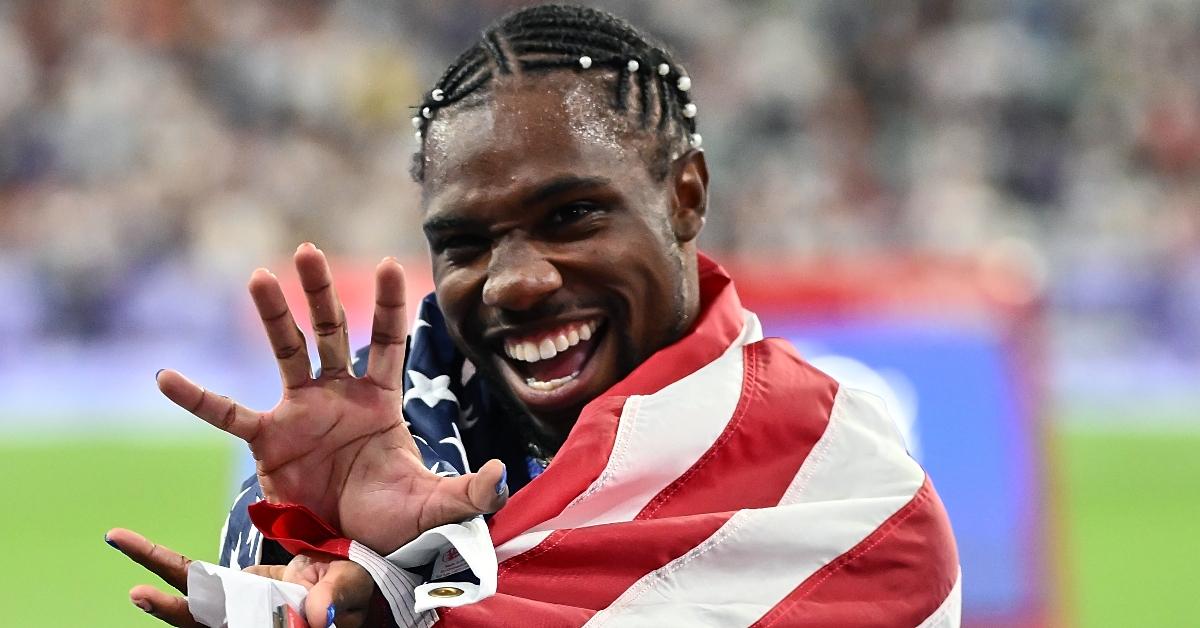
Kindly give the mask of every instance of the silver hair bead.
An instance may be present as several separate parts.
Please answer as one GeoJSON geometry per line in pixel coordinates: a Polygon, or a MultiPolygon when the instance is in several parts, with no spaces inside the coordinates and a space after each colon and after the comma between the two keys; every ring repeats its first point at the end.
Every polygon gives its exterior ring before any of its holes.
{"type": "Polygon", "coordinates": [[[685,118],[694,118],[697,113],[697,106],[693,103],[686,103],[683,108],[682,113],[685,118]]]}
{"type": "Polygon", "coordinates": [[[411,120],[412,125],[415,129],[419,129],[422,125],[422,118],[419,116],[414,116],[411,120]]]}
{"type": "Polygon", "coordinates": [[[691,81],[690,77],[686,76],[680,76],[677,82],[677,86],[680,91],[686,92],[690,90],[691,86],[691,81]]]}
{"type": "Polygon", "coordinates": [[[579,62],[580,66],[584,69],[590,68],[592,64],[592,60],[590,56],[583,55],[579,58],[579,62]]]}
{"type": "Polygon", "coordinates": [[[689,143],[693,148],[697,148],[701,147],[703,139],[699,133],[694,133],[689,136],[689,143]]]}
{"type": "Polygon", "coordinates": [[[424,107],[421,112],[423,117],[427,119],[433,118],[432,117],[432,110],[428,107],[424,107]]]}
{"type": "Polygon", "coordinates": [[[444,98],[444,92],[441,88],[432,90],[431,94],[431,98],[435,101],[441,102],[444,98]]]}
{"type": "Polygon", "coordinates": [[[630,59],[627,64],[627,68],[629,72],[637,72],[640,67],[639,61],[635,59],[630,59]]]}
{"type": "Polygon", "coordinates": [[[660,63],[657,68],[658,74],[662,76],[666,76],[670,71],[670,66],[665,63],[660,63]]]}

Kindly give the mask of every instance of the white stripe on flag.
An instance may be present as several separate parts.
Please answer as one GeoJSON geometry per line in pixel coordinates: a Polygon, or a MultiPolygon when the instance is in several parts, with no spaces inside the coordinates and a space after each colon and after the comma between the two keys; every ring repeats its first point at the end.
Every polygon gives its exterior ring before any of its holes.
{"type": "Polygon", "coordinates": [[[702,625],[747,626],[758,620],[812,574],[863,540],[912,499],[924,482],[924,470],[906,454],[902,440],[878,397],[843,387],[837,392],[827,429],[804,462],[778,507],[738,511],[723,527],[691,551],[653,572],[647,574],[587,623],[588,627],[616,623],[622,626],[702,625]]]}
{"type": "Polygon", "coordinates": [[[743,345],[762,339],[761,327],[756,316],[747,311],[740,335],[723,354],[688,377],[673,383],[652,395],[630,397],[622,409],[614,444],[605,468],[594,482],[558,515],[497,547],[497,558],[502,561],[533,548],[554,530],[630,521],[657,495],[691,467],[722,433],[738,404],[743,382],[743,345]]]}

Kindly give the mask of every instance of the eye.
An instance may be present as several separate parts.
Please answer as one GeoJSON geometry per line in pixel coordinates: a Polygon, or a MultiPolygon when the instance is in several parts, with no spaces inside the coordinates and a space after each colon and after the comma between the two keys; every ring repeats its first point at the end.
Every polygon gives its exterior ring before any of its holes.
{"type": "Polygon", "coordinates": [[[559,208],[552,212],[549,218],[550,224],[556,226],[563,226],[572,224],[584,219],[602,210],[598,205],[588,202],[576,202],[559,208]]]}
{"type": "Polygon", "coordinates": [[[480,236],[465,234],[455,234],[439,238],[433,242],[434,253],[443,254],[453,261],[463,261],[471,259],[484,251],[490,244],[488,239],[480,236]]]}

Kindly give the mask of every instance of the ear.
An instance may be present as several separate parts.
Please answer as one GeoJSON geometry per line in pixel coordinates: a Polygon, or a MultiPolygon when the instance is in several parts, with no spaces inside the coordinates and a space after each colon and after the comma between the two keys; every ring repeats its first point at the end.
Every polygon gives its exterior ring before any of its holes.
{"type": "Polygon", "coordinates": [[[671,172],[671,214],[670,218],[672,229],[677,241],[681,244],[695,240],[703,227],[707,204],[708,171],[703,151],[698,149],[690,149],[673,162],[671,172]]]}

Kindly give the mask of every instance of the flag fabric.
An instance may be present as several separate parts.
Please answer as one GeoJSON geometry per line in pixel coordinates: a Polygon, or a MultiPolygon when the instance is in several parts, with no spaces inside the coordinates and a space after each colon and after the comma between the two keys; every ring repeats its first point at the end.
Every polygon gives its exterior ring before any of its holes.
{"type": "MultiPolygon", "coordinates": [[[[907,451],[880,398],[841,385],[805,362],[786,341],[763,338],[756,316],[741,307],[730,278],[717,264],[700,257],[702,313],[689,335],[655,354],[586,408],[551,465],[530,479],[488,523],[498,563],[495,573],[475,573],[481,581],[494,581],[496,594],[474,603],[438,610],[437,626],[793,626],[958,626],[961,588],[957,555],[947,515],[928,477],[907,451]]],[[[422,374],[405,389],[423,387],[404,406],[415,436],[456,471],[466,471],[472,431],[496,418],[478,394],[486,392],[452,350],[440,356],[445,367],[420,363],[423,324],[413,334],[409,371],[422,374]],[[417,422],[411,411],[444,410],[438,430],[417,422]],[[468,403],[487,411],[473,416],[457,406],[468,403]],[[461,385],[475,381],[472,393],[461,385]]],[[[421,316],[433,338],[442,319],[423,308],[421,316]]],[[[240,533],[231,516],[229,536],[240,533]]]]}

